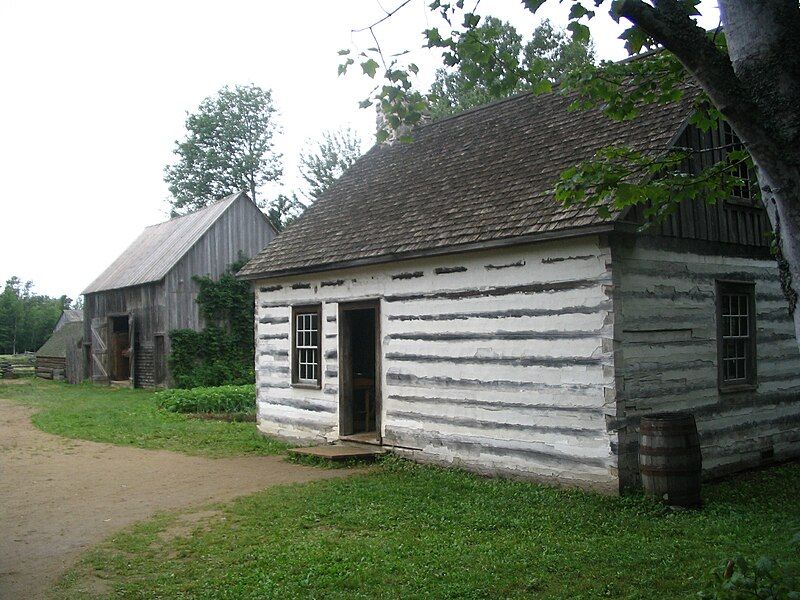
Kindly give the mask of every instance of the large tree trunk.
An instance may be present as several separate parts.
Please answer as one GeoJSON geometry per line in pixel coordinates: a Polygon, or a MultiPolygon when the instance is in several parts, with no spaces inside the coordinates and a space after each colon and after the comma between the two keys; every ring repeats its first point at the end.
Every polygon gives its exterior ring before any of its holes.
{"type": "Polygon", "coordinates": [[[744,114],[729,120],[748,148],[756,166],[758,179],[779,249],[778,259],[784,291],[794,318],[796,336],[800,344],[800,311],[797,306],[800,289],[800,7],[797,0],[721,0],[720,5],[730,59],[735,74],[748,90],[751,102],[758,108],[758,123],[749,123],[744,114]]]}
{"type": "Polygon", "coordinates": [[[685,5],[677,0],[654,0],[652,8],[639,0],[626,0],[621,3],[620,14],[636,24],[679,58],[740,137],[754,161],[763,199],[775,234],[782,285],[794,320],[796,338],[800,348],[800,309],[797,304],[800,293],[800,6],[797,0],[718,0],[729,54],[721,53],[686,12],[685,5]]]}

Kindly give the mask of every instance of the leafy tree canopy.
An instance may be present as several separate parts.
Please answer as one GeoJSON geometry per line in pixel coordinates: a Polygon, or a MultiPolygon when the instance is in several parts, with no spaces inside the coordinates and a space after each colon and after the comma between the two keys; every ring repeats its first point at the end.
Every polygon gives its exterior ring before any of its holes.
{"type": "Polygon", "coordinates": [[[175,151],[176,161],[164,169],[164,176],[172,196],[169,201],[174,215],[183,214],[201,208],[222,197],[245,189],[258,204],[257,191],[263,184],[276,180],[282,175],[281,156],[274,150],[273,137],[278,130],[271,91],[254,85],[238,86],[232,88],[225,86],[214,95],[203,100],[195,113],[189,114],[185,122],[187,133],[185,140],[176,142],[175,151]]]}
{"type": "Polygon", "coordinates": [[[268,217],[278,231],[282,231],[305,211],[307,207],[327,190],[329,186],[341,176],[361,155],[361,140],[354,130],[347,128],[341,130],[324,132],[320,140],[308,143],[299,156],[299,171],[307,187],[299,192],[304,198],[298,198],[298,193],[280,194],[267,206],[268,217]]]}
{"type": "Polygon", "coordinates": [[[304,203],[299,200],[295,192],[290,194],[280,194],[267,206],[267,216],[270,221],[278,232],[282,231],[298,217],[302,214],[306,207],[304,203]]]}
{"type": "Polygon", "coordinates": [[[300,173],[307,185],[307,189],[303,192],[310,202],[315,200],[362,155],[362,142],[356,132],[348,128],[337,131],[324,132],[321,139],[305,148],[300,155],[299,164],[300,173]]]}
{"type": "Polygon", "coordinates": [[[15,276],[8,279],[0,296],[0,354],[10,354],[37,351],[50,336],[63,310],[71,308],[72,300],[65,295],[57,298],[33,293],[33,281],[24,282],[15,276]]]}
{"type": "MultiPolygon", "coordinates": [[[[496,55],[517,63],[520,69],[536,74],[538,81],[555,83],[571,70],[593,62],[594,52],[591,42],[585,40],[575,41],[564,31],[556,28],[547,19],[534,29],[531,39],[523,45],[523,38],[512,25],[494,17],[488,17],[475,29],[476,39],[482,44],[494,46],[496,55]]],[[[430,91],[430,111],[434,118],[445,117],[514,93],[534,89],[533,77],[518,77],[513,85],[497,86],[488,70],[473,57],[466,57],[453,67],[437,69],[435,79],[430,91]]]]}

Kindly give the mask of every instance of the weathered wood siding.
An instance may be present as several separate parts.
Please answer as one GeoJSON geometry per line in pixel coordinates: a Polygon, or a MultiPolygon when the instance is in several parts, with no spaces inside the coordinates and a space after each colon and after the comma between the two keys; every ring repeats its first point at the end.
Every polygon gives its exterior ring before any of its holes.
{"type": "Polygon", "coordinates": [[[151,387],[162,384],[168,378],[169,334],[174,329],[187,328],[199,330],[204,326],[196,302],[198,287],[191,277],[195,275],[207,275],[217,279],[241,253],[250,258],[263,249],[275,234],[265,217],[249,199],[240,195],[214,222],[210,227],[189,249],[161,281],[124,288],[85,294],[85,340],[92,340],[92,380],[99,382],[108,381],[107,324],[108,316],[131,313],[136,331],[136,346],[134,350],[134,362],[135,386],[140,387],[151,387]],[[163,336],[163,347],[158,347],[156,336],[163,336]]]}
{"type": "Polygon", "coordinates": [[[66,350],[65,366],[66,370],[66,378],[69,383],[76,384],[83,382],[84,378],[84,373],[82,340],[78,343],[72,344],[68,344],[66,350]]]}
{"type": "Polygon", "coordinates": [[[151,387],[152,383],[146,378],[146,373],[155,371],[152,362],[153,334],[164,330],[166,318],[165,296],[162,282],[126,288],[86,294],[84,300],[84,340],[91,340],[92,349],[91,380],[98,382],[108,381],[107,326],[108,316],[130,314],[135,322],[137,343],[134,349],[136,386],[151,387]],[[105,366],[105,373],[101,372],[101,366],[105,366]],[[144,378],[140,380],[140,371],[144,378]]]}
{"type": "Polygon", "coordinates": [[[170,354],[169,332],[183,328],[201,330],[205,325],[199,313],[197,302],[199,287],[193,280],[193,276],[209,276],[216,279],[241,255],[250,259],[263,249],[275,236],[275,232],[259,209],[248,199],[241,197],[228,208],[211,227],[169,272],[164,279],[167,309],[165,327],[162,331],[165,335],[165,356],[170,354]]]}
{"type": "Polygon", "coordinates": [[[619,429],[621,449],[620,467],[624,484],[638,482],[636,458],[638,417],[649,412],[684,410],[694,413],[700,430],[705,475],[717,475],[800,454],[800,357],[787,305],[780,288],[774,260],[713,254],[688,252],[685,243],[673,243],[658,237],[642,236],[634,243],[629,237],[613,245],[616,322],[619,418],[609,426],[619,429]],[[715,281],[724,280],[754,281],[756,294],[757,359],[758,388],[754,392],[720,393],[717,387],[717,361],[715,281]]]}
{"type": "Polygon", "coordinates": [[[36,377],[60,381],[66,379],[66,359],[59,357],[36,357],[35,370],[36,377]]]}
{"type": "MultiPolygon", "coordinates": [[[[766,213],[759,203],[750,199],[750,190],[746,186],[737,192],[742,197],[710,204],[702,201],[683,201],[676,211],[662,222],[652,225],[647,233],[663,236],[745,246],[769,247],[769,240],[766,234],[770,229],[766,213]]],[[[741,149],[741,143],[727,124],[721,122],[719,128],[704,132],[693,126],[687,126],[675,143],[675,148],[692,150],[691,157],[683,161],[681,168],[685,173],[698,174],[724,159],[728,152],[741,149]]],[[[639,205],[633,207],[625,219],[640,224],[645,222],[642,209],[639,205]]]]}
{"type": "Polygon", "coordinates": [[[616,491],[616,434],[607,432],[606,421],[615,416],[610,250],[595,237],[460,255],[256,283],[257,373],[260,430],[269,434],[314,441],[333,440],[338,437],[338,303],[381,298],[382,389],[381,432],[384,443],[421,460],[461,465],[478,471],[552,479],[616,491]],[[290,305],[322,302],[322,387],[318,390],[292,387],[290,376],[290,305]]]}

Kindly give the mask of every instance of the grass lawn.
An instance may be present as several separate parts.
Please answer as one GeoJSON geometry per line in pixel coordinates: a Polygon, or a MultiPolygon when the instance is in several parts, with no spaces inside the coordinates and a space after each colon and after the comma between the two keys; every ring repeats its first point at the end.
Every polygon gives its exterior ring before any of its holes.
{"type": "Polygon", "coordinates": [[[67,437],[143,448],[172,450],[194,455],[218,457],[254,454],[278,454],[289,448],[286,444],[265,438],[258,434],[254,423],[234,423],[193,419],[159,409],[153,392],[139,389],[116,389],[88,384],[72,385],[32,378],[21,380],[0,381],[0,398],[13,400],[38,409],[31,421],[43,431],[67,437]]]}
{"type": "Polygon", "coordinates": [[[484,479],[458,471],[419,466],[391,458],[366,475],[302,485],[274,488],[217,508],[216,512],[164,515],[117,535],[92,551],[58,584],[56,597],[87,598],[91,590],[122,598],[203,598],[214,599],[297,598],[529,598],[572,599],[587,598],[670,599],[693,598],[706,583],[709,571],[723,559],[738,553],[754,557],[764,553],[786,558],[792,532],[800,526],[800,465],[794,464],[704,487],[705,509],[695,512],[676,512],[654,505],[637,496],[611,498],[583,492],[559,490],[529,483],[484,479]]]}

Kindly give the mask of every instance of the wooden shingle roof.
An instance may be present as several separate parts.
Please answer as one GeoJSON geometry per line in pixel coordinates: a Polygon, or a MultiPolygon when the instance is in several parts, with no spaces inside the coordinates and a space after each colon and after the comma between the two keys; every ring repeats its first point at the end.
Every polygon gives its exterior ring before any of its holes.
{"type": "Polygon", "coordinates": [[[241,197],[250,202],[249,198],[243,191],[230,195],[202,209],[146,228],[114,262],[82,292],[84,294],[139,285],[161,280],[230,206],[241,197]]]}
{"type": "Polygon", "coordinates": [[[442,253],[519,239],[566,235],[611,225],[592,208],[583,206],[564,207],[553,199],[553,189],[560,173],[608,145],[626,145],[636,149],[660,152],[667,148],[691,113],[694,93],[674,104],[645,106],[634,121],[613,122],[598,109],[583,111],[567,110],[574,97],[553,93],[542,95],[522,94],[415,129],[413,142],[377,145],[363,156],[293,224],[241,270],[240,276],[251,279],[307,272],[442,253]]]}

